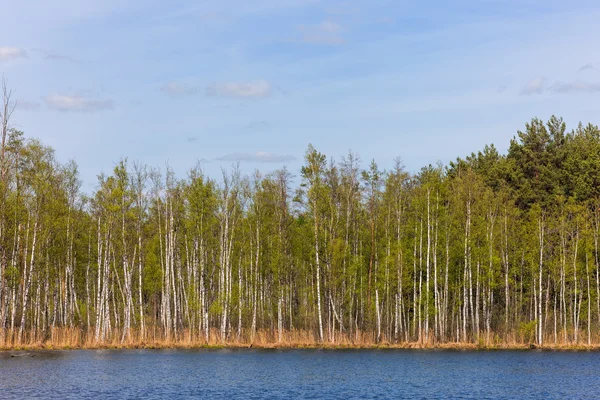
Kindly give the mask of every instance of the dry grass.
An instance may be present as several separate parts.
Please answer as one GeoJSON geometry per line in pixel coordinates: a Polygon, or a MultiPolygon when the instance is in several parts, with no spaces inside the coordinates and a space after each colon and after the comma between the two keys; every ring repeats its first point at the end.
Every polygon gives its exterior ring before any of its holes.
{"type": "Polygon", "coordinates": [[[6,331],[0,338],[0,350],[87,349],[170,349],[230,348],[285,349],[442,349],[465,350],[518,350],[539,349],[543,350],[594,351],[600,350],[600,343],[590,345],[578,343],[552,343],[542,346],[538,346],[517,341],[513,338],[509,341],[496,341],[492,344],[481,341],[472,342],[406,342],[374,341],[372,334],[362,333],[354,334],[350,337],[337,334],[334,339],[328,338],[320,343],[314,332],[303,330],[287,331],[283,333],[282,340],[278,341],[277,333],[272,331],[259,331],[252,337],[249,332],[243,332],[239,339],[236,332],[232,332],[229,339],[225,341],[221,340],[217,329],[211,330],[208,342],[196,332],[185,330],[167,339],[159,329],[148,329],[143,336],[140,331],[132,331],[129,337],[122,340],[122,332],[115,330],[102,342],[95,341],[94,333],[77,328],[55,328],[45,335],[25,335],[22,341],[18,342],[15,334],[6,331]]]}

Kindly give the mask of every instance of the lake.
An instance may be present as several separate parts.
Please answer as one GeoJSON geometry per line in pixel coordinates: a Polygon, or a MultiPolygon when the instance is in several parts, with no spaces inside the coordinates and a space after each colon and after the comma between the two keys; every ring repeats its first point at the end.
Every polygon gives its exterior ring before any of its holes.
{"type": "Polygon", "coordinates": [[[99,399],[133,398],[141,399],[176,398],[242,398],[247,399],[270,398],[329,398],[333,399],[372,398],[554,399],[600,398],[600,352],[494,351],[399,350],[249,350],[91,350],[24,352],[0,352],[0,399],[46,398],[99,399]]]}

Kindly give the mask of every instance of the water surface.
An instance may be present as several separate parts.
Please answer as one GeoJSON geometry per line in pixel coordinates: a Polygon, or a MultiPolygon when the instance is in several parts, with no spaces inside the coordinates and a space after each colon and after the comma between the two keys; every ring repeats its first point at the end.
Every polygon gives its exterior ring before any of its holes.
{"type": "Polygon", "coordinates": [[[479,399],[591,399],[600,397],[600,352],[490,351],[492,352],[424,350],[189,350],[77,350],[79,351],[0,352],[0,399],[44,398],[67,399],[93,399],[228,398],[313,398],[349,399],[354,398],[402,398],[419,399],[442,398],[479,399]]]}

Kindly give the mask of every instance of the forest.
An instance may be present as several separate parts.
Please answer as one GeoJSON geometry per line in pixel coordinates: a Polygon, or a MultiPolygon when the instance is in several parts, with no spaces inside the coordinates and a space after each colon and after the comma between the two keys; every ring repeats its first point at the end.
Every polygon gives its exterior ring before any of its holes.
{"type": "Polygon", "coordinates": [[[57,161],[53,149],[11,127],[12,93],[5,88],[0,120],[0,347],[53,343],[76,345],[168,343],[223,344],[239,343],[372,344],[415,343],[426,347],[444,343],[469,343],[489,345],[531,344],[542,346],[600,343],[600,129],[591,123],[568,130],[562,118],[532,119],[512,139],[505,155],[492,146],[444,165],[429,165],[412,174],[398,160],[390,170],[382,170],[375,161],[364,162],[353,152],[335,160],[308,144],[301,170],[294,173],[283,168],[267,174],[243,175],[237,165],[225,170],[218,179],[205,175],[200,166],[192,167],[184,178],[171,171],[120,159],[110,174],[100,174],[93,193],[83,193],[76,163],[57,161]]]}

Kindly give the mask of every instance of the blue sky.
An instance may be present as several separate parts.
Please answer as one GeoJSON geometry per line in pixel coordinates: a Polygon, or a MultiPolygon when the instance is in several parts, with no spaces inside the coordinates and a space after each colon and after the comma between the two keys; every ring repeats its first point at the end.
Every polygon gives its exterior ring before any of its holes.
{"type": "Polygon", "coordinates": [[[199,160],[207,174],[218,177],[221,169],[239,160],[243,171],[250,174],[255,168],[265,172],[287,165],[297,175],[308,143],[335,159],[352,150],[359,153],[365,166],[374,157],[382,168],[391,168],[394,158],[401,157],[409,171],[437,161],[447,162],[493,143],[504,152],[511,137],[533,117],[562,116],[572,129],[579,121],[600,123],[600,4],[596,1],[513,0],[443,1],[338,1],[294,0],[146,1],[23,0],[3,5],[0,27],[0,71],[15,90],[19,104],[12,125],[54,147],[60,160],[76,159],[86,191],[94,187],[98,172],[109,172],[121,157],[162,167],[167,163],[181,176],[199,160]]]}

